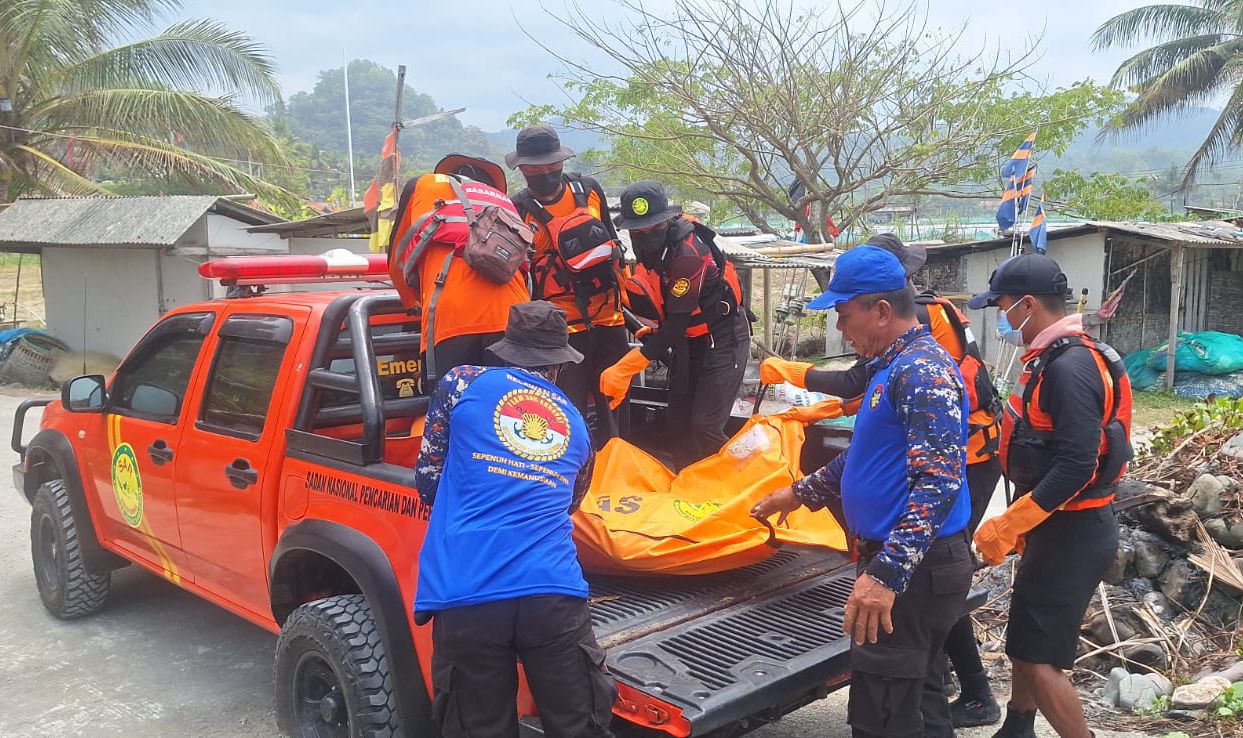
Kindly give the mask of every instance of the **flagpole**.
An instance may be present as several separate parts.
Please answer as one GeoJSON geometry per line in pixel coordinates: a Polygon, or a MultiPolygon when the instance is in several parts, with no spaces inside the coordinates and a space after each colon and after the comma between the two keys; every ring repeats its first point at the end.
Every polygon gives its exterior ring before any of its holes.
{"type": "Polygon", "coordinates": [[[356,203],[356,193],[354,163],[354,155],[352,139],[352,124],[351,120],[348,69],[348,53],[343,49],[343,65],[345,108],[347,136],[347,151],[349,162],[349,180],[350,206],[354,207],[356,203]]]}

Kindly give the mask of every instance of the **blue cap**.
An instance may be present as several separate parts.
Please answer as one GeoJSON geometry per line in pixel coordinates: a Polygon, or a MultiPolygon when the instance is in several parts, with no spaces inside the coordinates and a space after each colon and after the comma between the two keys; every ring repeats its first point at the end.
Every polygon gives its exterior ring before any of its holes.
{"type": "Polygon", "coordinates": [[[908,279],[900,261],[892,252],[876,246],[865,245],[852,248],[836,260],[828,289],[806,305],[811,309],[835,309],[838,304],[862,295],[897,291],[907,287],[908,279]]]}

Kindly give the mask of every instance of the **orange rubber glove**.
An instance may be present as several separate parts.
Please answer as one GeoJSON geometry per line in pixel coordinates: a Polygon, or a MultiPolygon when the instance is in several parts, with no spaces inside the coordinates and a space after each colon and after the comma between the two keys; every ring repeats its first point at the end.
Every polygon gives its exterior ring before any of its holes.
{"type": "Polygon", "coordinates": [[[1014,502],[1002,515],[983,521],[980,525],[974,537],[975,544],[986,564],[994,566],[1002,563],[1007,555],[1016,548],[1019,540],[1049,517],[1051,513],[1044,510],[1033,500],[1030,494],[1026,494],[1014,502]]]}
{"type": "Polygon", "coordinates": [[[815,366],[810,363],[789,361],[779,358],[771,357],[765,359],[761,362],[759,371],[760,381],[764,384],[778,384],[782,382],[788,382],[799,388],[806,388],[806,372],[815,366]]]}
{"type": "Polygon", "coordinates": [[[629,389],[633,377],[643,371],[649,365],[649,359],[642,354],[640,348],[633,348],[617,362],[602,372],[599,382],[599,390],[609,398],[610,409],[616,409],[625,397],[629,389]]]}

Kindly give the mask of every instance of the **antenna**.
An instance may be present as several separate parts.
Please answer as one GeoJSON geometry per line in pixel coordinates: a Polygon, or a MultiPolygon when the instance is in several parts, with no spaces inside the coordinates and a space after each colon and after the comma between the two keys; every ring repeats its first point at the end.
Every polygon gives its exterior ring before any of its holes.
{"type": "Polygon", "coordinates": [[[87,359],[86,355],[87,349],[87,329],[86,325],[88,312],[87,309],[87,285],[88,273],[83,273],[83,300],[82,329],[82,373],[84,376],[87,372],[87,359]]]}
{"type": "Polygon", "coordinates": [[[345,107],[347,135],[347,147],[349,163],[350,204],[353,208],[356,203],[356,195],[354,165],[354,154],[352,142],[352,130],[350,106],[348,71],[348,55],[343,49],[343,64],[345,107]]]}

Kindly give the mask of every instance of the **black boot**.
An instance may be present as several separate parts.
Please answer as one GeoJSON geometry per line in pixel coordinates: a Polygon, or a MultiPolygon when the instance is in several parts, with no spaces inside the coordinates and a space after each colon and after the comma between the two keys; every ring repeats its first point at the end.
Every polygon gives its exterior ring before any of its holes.
{"type": "Polygon", "coordinates": [[[1001,710],[992,693],[986,672],[981,671],[975,674],[960,675],[961,692],[959,697],[950,704],[953,728],[973,727],[996,724],[1001,718],[1001,710]]]}
{"type": "Polygon", "coordinates": [[[999,730],[993,734],[992,738],[1036,738],[1034,727],[1036,709],[1029,712],[1020,712],[1007,705],[1005,720],[999,730]]]}

